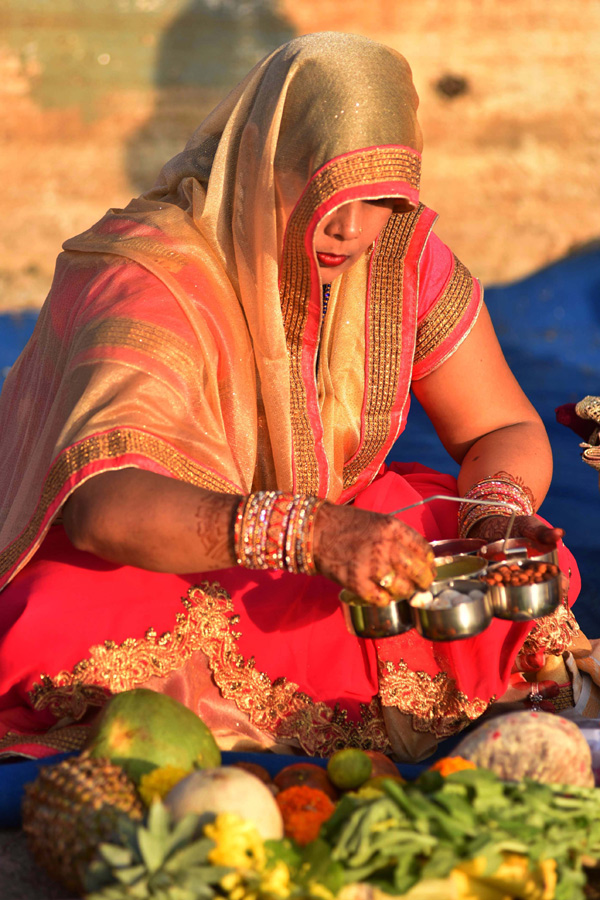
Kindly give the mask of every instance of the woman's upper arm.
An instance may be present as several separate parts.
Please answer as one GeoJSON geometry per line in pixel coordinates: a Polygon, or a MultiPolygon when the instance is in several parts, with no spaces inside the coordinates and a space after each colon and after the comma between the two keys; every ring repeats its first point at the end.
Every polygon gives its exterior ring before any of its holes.
{"type": "Polygon", "coordinates": [[[511,425],[523,423],[541,423],[539,416],[525,395],[505,360],[486,307],[482,305],[477,320],[467,336],[453,354],[432,372],[412,384],[413,391],[432,422],[445,448],[456,461],[461,462],[469,447],[479,438],[486,434],[511,425]]]}

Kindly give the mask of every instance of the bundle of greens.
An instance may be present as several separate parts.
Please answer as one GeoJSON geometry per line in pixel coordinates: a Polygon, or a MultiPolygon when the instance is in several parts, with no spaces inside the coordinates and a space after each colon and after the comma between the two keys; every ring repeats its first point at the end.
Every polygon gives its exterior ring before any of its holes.
{"type": "MultiPolygon", "coordinates": [[[[528,780],[513,783],[501,781],[494,773],[483,769],[465,769],[443,778],[438,772],[427,771],[416,782],[400,785],[391,780],[382,783],[384,794],[368,798],[348,794],[341,799],[334,814],[322,828],[321,836],[332,848],[331,860],[342,864],[346,883],[368,882],[388,894],[402,895],[422,881],[445,878],[458,869],[483,879],[499,871],[509,858],[522,857],[529,873],[541,873],[546,895],[561,900],[578,900],[585,897],[585,865],[594,865],[600,857],[600,791],[594,788],[547,785],[528,780]]],[[[514,896],[521,896],[515,887],[514,896]]]]}

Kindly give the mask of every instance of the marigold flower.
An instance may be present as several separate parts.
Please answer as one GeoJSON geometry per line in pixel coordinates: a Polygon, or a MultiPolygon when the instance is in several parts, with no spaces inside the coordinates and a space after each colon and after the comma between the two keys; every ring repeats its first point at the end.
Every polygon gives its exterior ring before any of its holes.
{"type": "Polygon", "coordinates": [[[145,805],[149,807],[154,799],[158,797],[161,801],[176,784],[189,774],[189,770],[170,765],[166,765],[157,768],[141,776],[138,791],[145,805]]]}
{"type": "Polygon", "coordinates": [[[264,843],[255,825],[234,813],[219,813],[213,822],[205,825],[204,830],[205,835],[215,842],[215,847],[209,851],[208,858],[213,865],[227,866],[241,870],[253,869],[260,872],[263,868],[266,858],[264,843]]]}
{"type": "Polygon", "coordinates": [[[466,769],[473,769],[477,768],[474,763],[459,756],[449,756],[441,759],[430,766],[430,771],[437,771],[444,777],[456,772],[466,769]]]}
{"type": "Polygon", "coordinates": [[[283,817],[285,836],[296,841],[301,846],[317,839],[321,825],[334,813],[335,806],[329,797],[321,790],[303,785],[288,787],[275,797],[283,817]]]}

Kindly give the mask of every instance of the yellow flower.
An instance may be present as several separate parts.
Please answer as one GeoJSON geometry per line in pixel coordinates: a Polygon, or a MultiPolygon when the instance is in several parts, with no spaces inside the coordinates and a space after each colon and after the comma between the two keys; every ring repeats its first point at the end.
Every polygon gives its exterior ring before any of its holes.
{"type": "Polygon", "coordinates": [[[309,889],[310,898],[320,898],[320,900],[335,900],[334,894],[326,887],[318,882],[310,880],[308,885],[309,889]]]}
{"type": "Polygon", "coordinates": [[[475,897],[484,898],[491,900],[503,900],[507,897],[517,896],[526,900],[550,900],[554,898],[557,879],[555,861],[550,859],[545,860],[531,870],[527,857],[517,854],[505,852],[503,856],[503,862],[494,874],[484,875],[486,863],[484,859],[480,857],[460,863],[452,872],[450,877],[457,890],[458,897],[470,900],[475,897]]]}
{"type": "Polygon", "coordinates": [[[278,860],[273,867],[263,872],[260,882],[260,892],[266,894],[286,900],[290,894],[290,886],[291,878],[288,866],[282,860],[278,860]]]}
{"type": "Polygon", "coordinates": [[[185,770],[181,768],[170,765],[158,767],[148,773],[142,775],[138,789],[138,791],[145,805],[149,807],[156,796],[162,800],[171,789],[180,781],[189,774],[189,770],[185,770]]]}
{"type": "Polygon", "coordinates": [[[255,825],[233,813],[219,813],[213,823],[207,824],[204,828],[205,835],[215,842],[215,846],[208,854],[209,861],[214,865],[228,866],[242,871],[250,869],[260,871],[264,868],[266,856],[263,841],[255,825]]]}

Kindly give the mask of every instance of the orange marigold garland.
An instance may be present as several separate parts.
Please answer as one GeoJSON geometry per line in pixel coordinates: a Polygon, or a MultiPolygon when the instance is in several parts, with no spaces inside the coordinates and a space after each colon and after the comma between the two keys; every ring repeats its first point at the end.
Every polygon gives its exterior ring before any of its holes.
{"type": "Polygon", "coordinates": [[[430,766],[430,771],[437,771],[444,777],[465,769],[473,769],[477,768],[474,763],[459,756],[447,757],[442,758],[430,766]]]}
{"type": "Polygon", "coordinates": [[[321,825],[334,814],[335,806],[331,799],[321,790],[303,785],[296,785],[281,791],[276,797],[283,819],[285,836],[296,841],[299,845],[304,846],[318,837],[321,825]]]}

